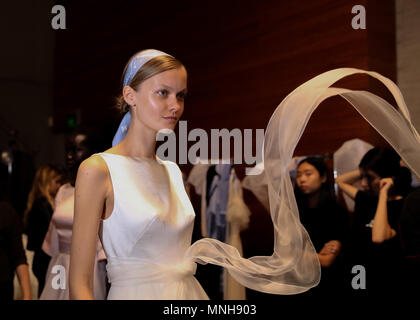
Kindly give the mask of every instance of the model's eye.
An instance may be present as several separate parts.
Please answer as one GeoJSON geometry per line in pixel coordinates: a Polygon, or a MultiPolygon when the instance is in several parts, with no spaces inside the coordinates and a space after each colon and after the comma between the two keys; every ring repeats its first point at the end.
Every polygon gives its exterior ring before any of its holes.
{"type": "Polygon", "coordinates": [[[177,98],[180,100],[184,100],[186,96],[186,93],[185,92],[181,92],[177,94],[177,98]]]}
{"type": "Polygon", "coordinates": [[[160,96],[166,96],[168,93],[168,91],[164,89],[160,90],[156,93],[160,96]]]}

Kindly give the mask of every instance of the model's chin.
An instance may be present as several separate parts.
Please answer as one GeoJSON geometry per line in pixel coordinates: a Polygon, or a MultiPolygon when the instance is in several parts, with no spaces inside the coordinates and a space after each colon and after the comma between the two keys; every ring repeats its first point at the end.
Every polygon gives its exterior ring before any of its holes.
{"type": "Polygon", "coordinates": [[[160,126],[160,130],[171,130],[173,131],[175,129],[177,122],[173,122],[175,123],[167,123],[163,125],[160,126]]]}
{"type": "Polygon", "coordinates": [[[159,133],[165,134],[169,134],[173,132],[175,127],[175,125],[165,125],[167,126],[162,126],[156,131],[159,133]]]}

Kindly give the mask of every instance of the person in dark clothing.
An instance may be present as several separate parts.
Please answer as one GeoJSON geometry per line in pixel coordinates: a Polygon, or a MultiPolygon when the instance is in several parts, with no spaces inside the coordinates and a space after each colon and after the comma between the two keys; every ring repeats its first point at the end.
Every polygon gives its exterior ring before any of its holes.
{"type": "Polygon", "coordinates": [[[50,223],[54,207],[54,198],[60,186],[60,182],[61,176],[59,170],[50,165],[46,165],[39,168],[36,173],[31,190],[28,197],[28,202],[25,214],[26,227],[25,230],[28,237],[27,250],[35,251],[32,266],[32,270],[38,281],[38,297],[41,293],[44,286],[46,273],[49,265],[50,258],[41,248],[50,223]]]}
{"type": "Polygon", "coordinates": [[[10,141],[9,148],[12,155],[9,191],[9,199],[20,219],[22,221],[32,181],[35,175],[34,156],[28,152],[24,151],[22,147],[14,141],[10,141]]]}
{"type": "Polygon", "coordinates": [[[20,219],[18,215],[11,204],[5,200],[6,189],[7,183],[6,183],[8,174],[7,169],[4,165],[0,165],[0,301],[7,300],[13,300],[14,293],[13,282],[15,270],[16,271],[23,295],[24,300],[31,300],[31,291],[29,277],[29,271],[22,242],[22,231],[20,219]]]}
{"type": "Polygon", "coordinates": [[[366,153],[359,164],[359,169],[344,174],[336,178],[336,182],[342,191],[355,200],[355,206],[351,231],[350,252],[348,263],[348,275],[353,266],[359,265],[364,267],[366,273],[365,286],[367,293],[380,294],[395,291],[399,287],[402,256],[401,245],[399,238],[399,224],[404,198],[410,190],[411,180],[411,174],[407,168],[400,166],[400,158],[396,152],[390,149],[380,147],[376,147],[366,153]],[[363,190],[357,189],[353,184],[360,179],[363,190]]]}
{"type": "Polygon", "coordinates": [[[418,188],[408,195],[404,202],[403,208],[400,221],[400,228],[404,259],[403,257],[403,268],[402,273],[403,277],[402,286],[411,292],[420,288],[420,188],[418,188]]]}
{"type": "Polygon", "coordinates": [[[343,290],[343,268],[341,251],[347,235],[347,215],[345,210],[336,202],[328,174],[327,166],[322,158],[314,157],[309,157],[302,160],[297,167],[297,173],[295,191],[295,195],[298,207],[301,222],[307,231],[318,254],[321,266],[321,280],[319,285],[307,293],[311,295],[325,295],[335,293],[343,290]]]}

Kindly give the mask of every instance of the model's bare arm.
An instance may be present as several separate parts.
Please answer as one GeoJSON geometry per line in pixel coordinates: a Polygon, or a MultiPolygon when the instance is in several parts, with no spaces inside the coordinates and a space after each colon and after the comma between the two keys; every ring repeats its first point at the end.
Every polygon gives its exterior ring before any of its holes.
{"type": "Polygon", "coordinates": [[[81,299],[86,300],[93,299],[93,293],[94,265],[96,253],[97,239],[99,225],[104,206],[106,194],[107,170],[103,160],[97,155],[83,161],[79,168],[76,179],[75,192],[74,221],[73,225],[71,249],[69,282],[70,299],[81,299]]]}

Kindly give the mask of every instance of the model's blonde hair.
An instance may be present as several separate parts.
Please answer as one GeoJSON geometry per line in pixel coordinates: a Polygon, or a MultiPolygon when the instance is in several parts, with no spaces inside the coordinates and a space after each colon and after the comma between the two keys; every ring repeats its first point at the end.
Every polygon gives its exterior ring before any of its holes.
{"type": "Polygon", "coordinates": [[[40,197],[45,197],[54,210],[54,200],[50,193],[48,189],[53,179],[60,175],[60,174],[55,168],[50,165],[44,165],[39,168],[36,173],[33,182],[32,187],[28,196],[27,204],[26,209],[24,213],[24,221],[27,222],[27,216],[31,209],[35,200],[40,197]]]}
{"type": "MultiPolygon", "coordinates": [[[[132,88],[137,91],[140,84],[146,80],[160,73],[171,70],[176,69],[183,67],[182,63],[174,57],[162,55],[157,57],[153,58],[144,64],[136,73],[131,81],[128,85],[132,88]]],[[[122,94],[116,98],[116,107],[121,113],[125,113],[131,110],[129,106],[124,99],[122,94]]],[[[123,82],[126,71],[133,57],[139,53],[135,53],[129,60],[124,69],[121,82],[123,82]]]]}

